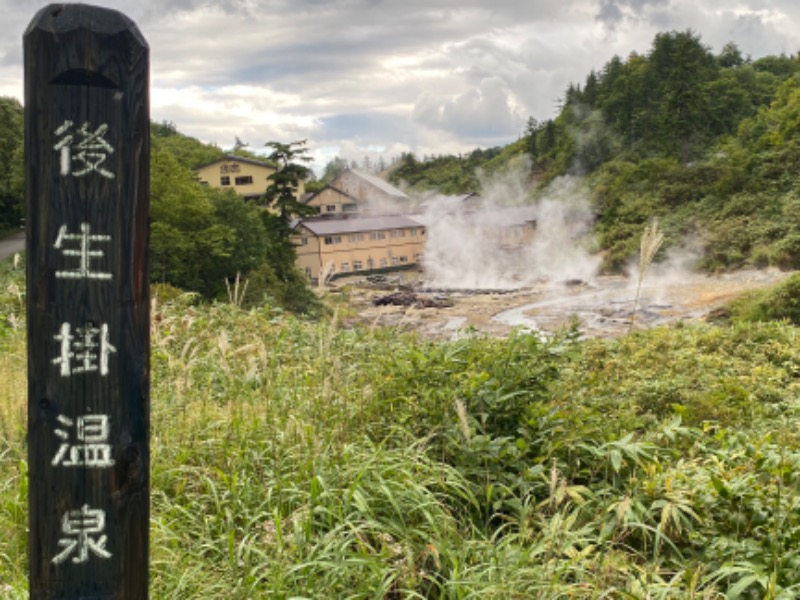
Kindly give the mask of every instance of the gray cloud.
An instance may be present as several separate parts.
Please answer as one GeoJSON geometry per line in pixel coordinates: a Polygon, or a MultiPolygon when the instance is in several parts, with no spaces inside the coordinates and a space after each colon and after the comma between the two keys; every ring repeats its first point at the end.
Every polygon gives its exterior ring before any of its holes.
{"type": "Polygon", "coordinates": [[[500,77],[489,77],[482,80],[478,85],[453,96],[438,96],[428,93],[423,93],[415,105],[412,118],[417,124],[434,129],[439,129],[458,134],[472,140],[488,140],[498,137],[509,137],[520,131],[524,125],[525,119],[524,113],[515,108],[507,84],[500,77]]]}
{"type": "Polygon", "coordinates": [[[654,7],[663,7],[669,5],[669,0],[601,0],[597,15],[597,19],[610,27],[614,28],[622,21],[627,18],[636,19],[642,16],[647,9],[654,7]]]}
{"type": "MultiPolygon", "coordinates": [[[[557,102],[570,83],[582,83],[590,69],[600,69],[613,56],[647,52],[658,31],[694,29],[706,44],[718,50],[729,40],[754,57],[800,50],[800,6],[790,0],[745,0],[724,6],[712,0],[511,0],[489,4],[480,0],[254,0],[107,0],[105,4],[130,16],[151,44],[152,119],[173,121],[184,133],[229,147],[237,135],[255,147],[270,139],[306,139],[320,160],[342,151],[359,160],[366,155],[413,150],[421,155],[463,151],[511,142],[521,133],[527,115],[542,120],[554,116],[557,102]]],[[[0,0],[5,34],[0,41],[0,95],[22,95],[22,33],[44,1],[0,0]]]]}

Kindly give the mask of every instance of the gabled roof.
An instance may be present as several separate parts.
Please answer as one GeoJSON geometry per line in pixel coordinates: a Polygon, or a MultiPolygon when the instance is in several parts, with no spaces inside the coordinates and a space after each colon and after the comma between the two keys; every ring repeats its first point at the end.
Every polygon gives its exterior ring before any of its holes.
{"type": "Polygon", "coordinates": [[[306,195],[301,201],[307,204],[317,196],[327,189],[333,190],[338,193],[345,197],[349,198],[355,202],[361,202],[361,200],[346,192],[336,187],[330,183],[327,183],[324,187],[317,191],[306,195]]]}
{"type": "MultiPolygon", "coordinates": [[[[388,195],[400,200],[411,200],[406,194],[388,182],[375,175],[354,169],[349,168],[341,173],[348,172],[356,176],[388,195]]],[[[331,189],[342,195],[350,198],[357,202],[368,202],[369,198],[357,198],[341,189],[335,185],[339,176],[304,201],[307,203],[326,189],[331,189]]]]}
{"type": "Polygon", "coordinates": [[[318,236],[396,229],[423,227],[421,223],[405,216],[374,216],[372,217],[348,218],[341,219],[329,218],[313,218],[300,220],[291,225],[295,228],[301,226],[306,228],[318,236]]]}
{"type": "Polygon", "coordinates": [[[222,157],[194,168],[197,170],[222,162],[238,162],[274,169],[278,168],[272,163],[232,154],[227,154],[222,157]]]}
{"type": "Polygon", "coordinates": [[[350,172],[374,186],[390,196],[406,199],[409,197],[403,192],[385,180],[375,175],[355,169],[350,169],[350,172]]]}

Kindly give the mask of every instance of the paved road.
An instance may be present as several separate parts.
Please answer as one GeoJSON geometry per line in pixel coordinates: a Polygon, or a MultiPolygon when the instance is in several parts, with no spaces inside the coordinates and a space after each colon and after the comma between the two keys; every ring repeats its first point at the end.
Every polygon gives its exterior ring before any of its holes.
{"type": "Polygon", "coordinates": [[[22,252],[25,248],[25,232],[23,231],[2,239],[0,239],[0,261],[12,255],[17,252],[22,252]]]}

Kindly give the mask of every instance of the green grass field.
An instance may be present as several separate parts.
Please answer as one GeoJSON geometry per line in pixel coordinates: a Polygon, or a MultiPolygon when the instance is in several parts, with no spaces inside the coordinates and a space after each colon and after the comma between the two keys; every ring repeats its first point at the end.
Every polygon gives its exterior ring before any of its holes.
{"type": "MultiPolygon", "coordinates": [[[[476,599],[581,598],[795,598],[800,596],[800,415],[800,350],[797,327],[782,323],[686,326],[641,332],[616,340],[580,340],[569,330],[547,343],[526,334],[502,340],[470,336],[455,342],[433,342],[391,330],[341,327],[335,315],[322,321],[301,320],[268,308],[245,311],[227,304],[199,305],[191,297],[160,290],[155,297],[152,337],[151,597],[159,600],[201,598],[472,598],[476,599]]],[[[0,598],[27,598],[26,397],[23,275],[5,260],[0,272],[0,598]]]]}

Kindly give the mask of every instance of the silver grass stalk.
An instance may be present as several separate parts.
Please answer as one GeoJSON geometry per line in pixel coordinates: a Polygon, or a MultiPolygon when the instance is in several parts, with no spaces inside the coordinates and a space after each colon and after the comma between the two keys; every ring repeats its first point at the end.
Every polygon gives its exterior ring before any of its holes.
{"type": "Polygon", "coordinates": [[[240,272],[237,272],[234,285],[232,288],[226,277],[225,282],[230,303],[240,308],[241,308],[249,281],[250,280],[244,280],[244,285],[240,288],[240,272]]]}
{"type": "Polygon", "coordinates": [[[655,255],[658,251],[662,244],[664,239],[664,234],[658,227],[658,222],[655,218],[650,227],[646,227],[641,239],[640,246],[640,251],[639,272],[637,288],[629,329],[629,333],[633,328],[637,309],[640,296],[642,283],[645,275],[655,255]]]}
{"type": "Polygon", "coordinates": [[[458,418],[460,427],[465,439],[468,443],[471,441],[471,431],[469,425],[466,404],[460,399],[455,399],[455,408],[458,418]]]}

